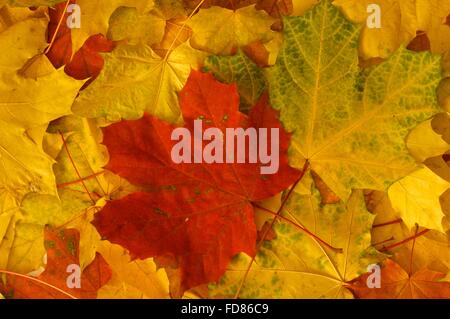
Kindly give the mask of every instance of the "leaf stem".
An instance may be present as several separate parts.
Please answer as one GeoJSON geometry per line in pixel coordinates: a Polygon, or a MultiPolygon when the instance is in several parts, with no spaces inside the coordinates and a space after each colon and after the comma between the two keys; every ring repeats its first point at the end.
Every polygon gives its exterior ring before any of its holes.
{"type": "Polygon", "coordinates": [[[63,188],[72,185],[80,183],[80,182],[88,180],[94,178],[103,174],[104,174],[104,171],[102,171],[83,178],[70,182],[62,183],[57,185],[57,188],[63,188]]]}
{"type": "Polygon", "coordinates": [[[380,250],[381,252],[386,251],[391,249],[402,245],[429,232],[430,230],[428,229],[426,229],[422,231],[417,233],[413,236],[407,238],[397,243],[384,247],[380,250]]]}
{"type": "Polygon", "coordinates": [[[394,236],[392,236],[389,238],[373,244],[371,245],[374,246],[380,245],[387,242],[394,240],[394,236]]]}
{"type": "Polygon", "coordinates": [[[88,195],[90,199],[93,203],[95,206],[95,202],[96,203],[86,185],[78,169],[77,168],[75,163],[72,157],[65,139],[63,134],[60,132],[59,131],[60,136],[61,136],[64,147],[68,155],[70,161],[80,181],[88,195]]]}
{"type": "Polygon", "coordinates": [[[403,221],[401,220],[403,219],[400,218],[390,221],[382,223],[376,224],[373,225],[373,228],[383,227],[384,226],[400,223],[403,221]]]}
{"type": "Polygon", "coordinates": [[[305,232],[312,237],[330,249],[335,251],[339,253],[340,253],[344,252],[342,248],[336,248],[332,246],[316,235],[303,226],[287,218],[282,215],[278,215],[274,212],[255,203],[253,203],[254,206],[268,213],[278,217],[279,218],[293,225],[301,230],[305,232]]]}
{"type": "Polygon", "coordinates": [[[419,226],[420,225],[416,224],[415,232],[412,245],[410,258],[409,273],[408,272],[409,277],[411,276],[412,272],[413,257],[415,244],[417,236],[418,228],[419,230],[419,226]]]}

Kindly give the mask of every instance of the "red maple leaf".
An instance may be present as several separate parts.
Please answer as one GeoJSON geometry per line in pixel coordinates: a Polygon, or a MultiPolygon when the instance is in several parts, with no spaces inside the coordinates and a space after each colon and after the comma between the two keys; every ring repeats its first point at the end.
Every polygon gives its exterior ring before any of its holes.
{"type": "MultiPolygon", "coordinates": [[[[60,3],[53,8],[49,8],[48,11],[50,20],[49,20],[47,36],[47,42],[50,43],[54,37],[52,45],[47,53],[47,56],[56,69],[70,62],[72,55],[72,46],[71,29],[67,27],[66,22],[69,14],[65,11],[66,3],[60,3]]],[[[76,0],[71,0],[68,4],[75,4],[76,0]]]]}
{"type": "Polygon", "coordinates": [[[402,267],[392,260],[387,259],[383,262],[380,274],[380,286],[377,288],[368,286],[368,280],[371,281],[369,277],[375,275],[371,273],[364,274],[352,282],[349,287],[358,298],[367,299],[446,299],[450,298],[450,283],[442,280],[446,274],[423,268],[412,274],[405,271],[402,267]]]}
{"type": "Polygon", "coordinates": [[[109,266],[101,255],[98,252],[93,262],[87,266],[80,275],[79,287],[73,286],[69,287],[67,283],[71,273],[76,271],[72,268],[67,267],[79,266],[79,232],[74,229],[70,229],[56,230],[45,227],[45,239],[44,243],[46,248],[48,262],[44,272],[36,278],[29,276],[11,273],[5,271],[1,271],[7,273],[5,284],[0,279],[0,291],[6,298],[23,299],[63,299],[72,298],[95,299],[97,296],[97,291],[110,280],[112,273],[109,266]]]}
{"type": "MultiPolygon", "coordinates": [[[[102,34],[98,34],[90,36],[79,50],[73,55],[71,30],[66,24],[68,13],[65,11],[66,3],[60,3],[53,8],[49,8],[49,15],[50,19],[48,27],[48,41],[50,44],[54,36],[55,38],[47,54],[47,56],[56,69],[65,65],[65,73],[76,79],[81,80],[91,78],[84,84],[83,88],[90,84],[98,75],[104,66],[104,59],[98,52],[111,52],[115,46],[114,42],[107,39],[102,34]]],[[[68,4],[75,4],[77,0],[71,0],[68,4]]]]}
{"type": "Polygon", "coordinates": [[[217,281],[224,272],[231,258],[239,252],[244,252],[252,257],[255,253],[256,233],[252,201],[258,201],[272,196],[286,189],[299,178],[300,172],[288,166],[287,152],[290,136],[285,132],[277,118],[277,113],[268,105],[268,96],[264,95],[248,116],[238,111],[239,99],[236,85],[225,85],[215,80],[211,74],[192,71],[186,85],[180,94],[180,104],[186,128],[193,133],[194,121],[202,118],[203,129],[218,128],[225,134],[227,128],[269,128],[278,128],[280,137],[279,144],[280,155],[278,173],[270,175],[261,175],[260,170],[262,163],[228,164],[183,163],[175,164],[171,157],[171,149],[177,142],[170,139],[175,126],[149,115],[135,121],[124,121],[104,128],[104,143],[110,152],[110,161],[107,168],[148,191],[134,193],[119,200],[111,201],[96,215],[93,223],[103,237],[128,249],[135,258],[157,257],[161,261],[171,257],[179,268],[180,278],[176,291],[182,291],[201,284],[217,281]]]}
{"type": "Polygon", "coordinates": [[[70,62],[65,68],[66,73],[76,79],[81,80],[91,78],[89,83],[98,76],[104,65],[104,59],[98,52],[111,52],[115,46],[113,42],[106,39],[101,33],[88,38],[80,49],[75,53],[70,62]]]}

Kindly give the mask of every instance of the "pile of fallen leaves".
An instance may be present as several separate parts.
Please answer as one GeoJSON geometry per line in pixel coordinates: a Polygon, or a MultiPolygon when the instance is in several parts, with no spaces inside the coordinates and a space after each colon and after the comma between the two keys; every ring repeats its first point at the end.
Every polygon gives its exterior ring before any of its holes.
{"type": "Polygon", "coordinates": [[[450,115],[450,0],[67,0],[0,0],[0,255],[0,296],[7,298],[355,298],[450,298],[450,115]],[[280,132],[280,168],[275,175],[260,175],[261,164],[175,164],[171,159],[172,131],[179,126],[192,130],[196,119],[202,119],[204,128],[278,128],[280,132]],[[367,28],[367,5],[375,3],[381,7],[382,28],[367,28]],[[374,263],[381,267],[381,288],[371,288],[367,285],[374,263]],[[69,28],[65,21],[73,14],[73,3],[80,7],[81,28],[69,28]],[[78,271],[81,285],[73,286],[68,278],[78,271]]]}

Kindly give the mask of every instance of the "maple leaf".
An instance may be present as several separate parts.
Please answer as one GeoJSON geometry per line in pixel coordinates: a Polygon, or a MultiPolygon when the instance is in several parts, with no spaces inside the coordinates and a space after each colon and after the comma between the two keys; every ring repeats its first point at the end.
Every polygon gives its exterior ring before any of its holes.
{"type": "Polygon", "coordinates": [[[166,20],[152,13],[144,12],[146,13],[139,12],[137,8],[125,7],[119,7],[111,16],[109,21],[108,38],[115,41],[127,40],[127,43],[131,44],[144,43],[150,45],[158,43],[162,41],[165,33],[166,20]]]}
{"type": "MultiPolygon", "coordinates": [[[[104,61],[99,52],[110,52],[114,47],[114,43],[106,39],[103,35],[99,34],[93,35],[87,39],[81,48],[73,54],[71,29],[66,24],[61,22],[68,20],[67,3],[57,5],[54,9],[49,9],[49,17],[50,15],[48,38],[49,46],[46,54],[54,66],[58,68],[66,64],[65,72],[72,77],[81,80],[91,78],[82,86],[85,87],[97,77],[104,65],[104,61]]],[[[69,3],[74,4],[74,0],[69,3]]]]}
{"type": "Polygon", "coordinates": [[[169,298],[169,286],[167,276],[163,269],[156,269],[156,266],[152,259],[140,260],[132,260],[128,253],[121,246],[112,244],[107,241],[102,241],[97,249],[105,259],[112,269],[113,273],[111,280],[98,291],[98,298],[103,299],[114,299],[123,298],[130,299],[153,298],[169,298]]]}
{"type": "Polygon", "coordinates": [[[411,275],[397,264],[388,258],[383,263],[381,270],[381,288],[376,289],[367,287],[367,279],[369,274],[363,275],[355,282],[351,286],[352,291],[360,298],[393,299],[393,298],[404,299],[416,299],[431,298],[435,299],[442,298],[450,299],[450,282],[438,281],[446,276],[445,274],[425,269],[420,270],[411,275]]]}
{"type": "Polygon", "coordinates": [[[71,29],[63,22],[68,20],[69,13],[67,11],[68,5],[75,4],[76,0],[70,0],[69,2],[58,4],[53,8],[49,8],[48,13],[50,20],[48,24],[47,40],[50,46],[45,50],[47,51],[46,55],[55,67],[55,68],[59,68],[64,65],[69,63],[73,55],[72,44],[71,29]]]}
{"type": "Polygon", "coordinates": [[[442,171],[436,169],[436,157],[439,157],[447,151],[450,150],[450,146],[447,141],[450,141],[450,119],[446,113],[440,113],[432,119],[419,124],[416,128],[412,130],[408,136],[407,145],[410,152],[417,160],[424,163],[431,168],[423,168],[409,175],[394,183],[389,189],[388,193],[394,208],[398,211],[405,223],[411,228],[418,224],[425,227],[443,232],[448,228],[448,222],[445,210],[445,193],[450,187],[450,182],[445,180],[445,175],[442,177],[437,174],[442,171]]]}
{"type": "Polygon", "coordinates": [[[13,241],[7,251],[5,263],[7,269],[21,273],[26,273],[38,269],[42,264],[43,257],[45,253],[44,241],[43,237],[44,233],[44,229],[46,225],[61,225],[74,216],[72,211],[62,209],[57,197],[50,195],[35,193],[29,193],[21,200],[19,214],[16,210],[16,215],[20,216],[14,226],[13,241]]]}
{"type": "Polygon", "coordinates": [[[417,224],[424,227],[437,230],[443,232],[447,231],[448,225],[444,228],[443,223],[443,219],[448,220],[441,207],[440,198],[448,188],[450,190],[450,182],[444,180],[427,168],[423,168],[416,171],[396,182],[390,187],[388,192],[394,208],[399,212],[401,217],[407,225],[411,228],[417,224]]]}
{"type": "Polygon", "coordinates": [[[445,23],[446,19],[450,12],[450,1],[426,0],[416,0],[416,10],[419,30],[423,30],[427,35],[430,41],[430,48],[432,52],[448,52],[450,49],[449,41],[445,41],[450,37],[450,26],[445,23]]]}
{"type": "Polygon", "coordinates": [[[177,297],[191,298],[226,297],[305,298],[387,298],[396,297],[448,298],[450,259],[449,231],[450,201],[450,129],[450,105],[449,0],[138,0],[0,0],[0,46],[7,48],[0,59],[0,272],[7,273],[0,287],[0,297],[158,298],[177,297]],[[180,127],[192,132],[194,121],[201,119],[204,128],[277,128],[281,130],[281,169],[276,175],[260,175],[261,164],[174,164],[171,159],[171,133],[180,127]],[[66,291],[63,263],[76,262],[88,278],[96,268],[111,278],[106,284],[96,275],[87,292],[66,291]],[[384,260],[390,254],[382,270],[382,288],[369,292],[365,285],[367,266],[384,260]],[[70,3],[81,6],[81,28],[70,29],[66,23],[70,3]],[[367,27],[368,5],[381,5],[381,29],[367,27]],[[66,258],[55,253],[66,249],[66,258]],[[58,238],[53,242],[45,241],[48,236],[58,238]],[[77,241],[76,256],[70,255],[77,241]]]}
{"type": "Polygon", "coordinates": [[[285,41],[275,66],[268,69],[269,91],[273,107],[280,111],[280,119],[288,131],[293,132],[290,163],[296,167],[302,167],[306,159],[312,168],[339,198],[346,200],[352,188],[384,190],[395,181],[418,168],[416,161],[409,154],[405,142],[408,132],[418,124],[439,112],[435,91],[441,78],[440,57],[427,53],[414,53],[402,48],[384,62],[363,72],[358,71],[358,53],[356,49],[360,29],[345,19],[339,11],[328,1],[322,1],[302,17],[284,17],[285,41]]]}
{"type": "Polygon", "coordinates": [[[0,257],[1,263],[4,267],[10,263],[10,252],[20,240],[16,235],[16,223],[20,218],[19,205],[24,196],[30,192],[39,192],[45,194],[56,194],[55,180],[52,170],[53,161],[42,149],[43,134],[49,121],[69,113],[72,102],[83,82],[77,81],[69,77],[61,70],[56,70],[49,64],[45,65],[45,55],[35,53],[43,52],[47,19],[32,15],[20,15],[21,19],[16,23],[8,26],[0,34],[0,44],[4,47],[11,47],[0,59],[0,67],[2,71],[0,87],[0,122],[1,126],[0,159],[1,164],[0,175],[0,191],[3,203],[0,212],[3,216],[5,224],[3,240],[0,246],[0,257]],[[47,70],[41,73],[36,71],[42,67],[47,70]]]}
{"type": "MultiPolygon", "coordinates": [[[[59,226],[64,225],[68,227],[77,229],[80,233],[80,264],[83,268],[93,260],[101,237],[90,223],[93,219],[93,215],[104,203],[104,199],[109,197],[115,186],[109,183],[103,173],[102,166],[106,164],[108,160],[106,148],[100,145],[101,138],[101,131],[96,125],[95,121],[72,116],[68,116],[52,122],[47,131],[56,135],[48,138],[56,138],[58,147],[55,157],[56,163],[53,168],[58,188],[60,203],[55,210],[47,210],[47,212],[59,215],[58,211],[62,212],[67,217],[57,223],[53,223],[50,225],[59,226]]],[[[30,213],[35,214],[40,209],[31,206],[30,213]]]]}
{"type": "MultiPolygon", "coordinates": [[[[93,260],[100,242],[100,236],[91,223],[94,213],[104,205],[106,200],[127,194],[134,190],[124,180],[103,171],[103,166],[107,164],[108,158],[106,148],[100,144],[103,134],[95,121],[75,116],[67,116],[52,122],[47,131],[47,144],[57,145],[54,157],[56,161],[54,168],[60,202],[54,209],[46,209],[47,213],[65,217],[52,225],[60,227],[62,225],[79,230],[80,234],[80,264],[83,268],[93,260]]],[[[31,216],[39,212],[40,208],[36,206],[37,200],[27,209],[31,216]]]]}
{"type": "Polygon", "coordinates": [[[98,52],[108,52],[112,51],[114,47],[114,43],[107,41],[102,35],[95,35],[86,40],[86,41],[82,47],[75,53],[70,63],[66,65],[65,70],[66,73],[76,79],[81,80],[90,78],[83,87],[85,87],[98,76],[104,65],[104,59],[98,52]]]}
{"type": "MultiPolygon", "coordinates": [[[[67,10],[69,4],[77,4],[83,7],[82,13],[89,16],[94,14],[92,4],[87,5],[82,1],[73,0],[58,5],[53,9],[49,9],[50,20],[49,25],[48,40],[50,44],[47,54],[55,67],[66,65],[65,70],[67,74],[77,79],[90,79],[84,86],[88,85],[95,79],[102,69],[104,61],[99,52],[111,52],[115,44],[105,38],[108,28],[108,23],[103,27],[97,24],[94,28],[99,28],[99,33],[88,36],[83,32],[79,33],[78,29],[70,29],[63,21],[67,21],[69,14],[67,10]],[[78,42],[85,40],[81,46],[78,42]]],[[[117,41],[126,38],[131,42],[135,39],[140,41],[147,40],[148,44],[159,42],[164,34],[165,20],[148,12],[153,6],[153,1],[140,2],[138,8],[121,6],[121,4],[137,5],[137,1],[115,1],[106,11],[106,16],[96,14],[95,19],[109,19],[109,25],[108,38],[117,41]]],[[[86,29],[84,23],[82,28],[86,29]]],[[[87,18],[83,16],[79,19],[87,18]]]]}
{"type": "Polygon", "coordinates": [[[450,123],[450,117],[446,117],[446,113],[441,113],[437,116],[420,124],[409,133],[407,140],[407,145],[410,152],[416,159],[417,161],[422,162],[429,158],[444,154],[446,151],[450,150],[450,130],[445,132],[447,123],[450,123]],[[433,124],[439,131],[439,126],[444,130],[441,135],[433,129],[433,124]]]}
{"type": "Polygon", "coordinates": [[[0,264],[9,270],[25,273],[36,269],[42,265],[42,259],[45,253],[43,242],[43,230],[46,224],[59,228],[63,227],[76,228],[80,233],[80,248],[79,263],[82,269],[94,260],[100,240],[100,236],[91,222],[94,214],[105,204],[105,199],[112,199],[122,193],[126,194],[130,192],[124,180],[109,174],[103,174],[102,166],[106,165],[108,159],[105,146],[99,144],[101,139],[101,131],[96,125],[95,121],[79,118],[75,116],[67,116],[51,123],[46,136],[47,144],[51,143],[56,150],[45,150],[50,153],[54,153],[55,164],[54,170],[58,191],[58,197],[36,193],[29,193],[22,200],[20,204],[20,214],[10,206],[14,206],[5,201],[4,207],[11,213],[5,215],[5,228],[8,224],[8,217],[14,221],[14,230],[9,236],[13,239],[12,243],[5,241],[5,247],[0,247],[0,264]]]}
{"type": "Polygon", "coordinates": [[[35,79],[25,78],[19,75],[17,71],[23,68],[27,61],[35,56],[36,52],[43,51],[46,27],[46,19],[38,19],[30,18],[13,25],[0,34],[0,46],[5,47],[12,47],[0,58],[0,66],[2,70],[2,75],[0,93],[0,117],[2,122],[6,122],[25,128],[46,124],[51,120],[70,113],[70,106],[79,89],[83,83],[70,78],[61,70],[51,70],[50,74],[35,79]],[[57,84],[59,90],[51,90],[57,84]]]}
{"type": "Polygon", "coordinates": [[[424,164],[429,168],[436,174],[445,180],[450,181],[450,150],[448,147],[450,144],[450,115],[447,113],[440,113],[434,117],[431,123],[434,131],[441,136],[441,139],[435,136],[433,140],[437,147],[438,144],[441,152],[434,147],[434,153],[430,153],[429,148],[421,146],[421,152],[425,155],[435,155],[424,160],[424,164]],[[447,147],[447,151],[441,151],[445,149],[447,147]],[[445,143],[448,145],[446,147],[445,143]]]}
{"type": "Polygon", "coordinates": [[[69,190],[73,192],[83,193],[85,200],[92,205],[96,203],[100,198],[106,194],[106,187],[107,183],[101,174],[103,166],[108,162],[108,157],[106,148],[100,144],[102,137],[102,133],[95,120],[86,119],[75,116],[67,116],[52,122],[46,131],[54,136],[50,137],[55,139],[59,142],[55,156],[54,172],[59,190],[69,190]]]}
{"type": "Polygon", "coordinates": [[[109,20],[113,12],[118,8],[122,6],[135,7],[141,12],[145,12],[153,8],[154,2],[153,0],[101,0],[97,1],[83,0],[77,0],[77,4],[82,8],[80,17],[83,24],[81,28],[71,30],[73,51],[78,51],[89,37],[96,34],[102,34],[106,37],[109,25],[109,20]]]}
{"type": "Polygon", "coordinates": [[[135,258],[160,257],[167,255],[174,256],[181,270],[180,291],[205,283],[217,280],[225,269],[230,258],[241,251],[253,256],[255,248],[256,232],[251,202],[270,197],[290,186],[300,174],[288,166],[286,153],[289,137],[281,128],[272,109],[267,104],[267,96],[262,98],[248,118],[238,111],[239,98],[235,85],[225,85],[215,81],[211,75],[192,71],[185,87],[180,94],[185,127],[192,131],[194,119],[202,118],[205,127],[217,127],[224,133],[226,127],[280,127],[280,168],[277,174],[262,177],[259,171],[261,164],[176,164],[171,161],[170,149],[176,143],[170,139],[174,126],[148,115],[137,121],[123,122],[106,127],[104,142],[110,153],[111,158],[107,168],[134,183],[148,188],[149,192],[137,192],[118,200],[107,203],[103,210],[95,215],[94,224],[102,237],[126,247],[135,258]]]}
{"type": "Polygon", "coordinates": [[[275,223],[274,229],[277,239],[263,242],[253,264],[250,258],[242,254],[234,259],[217,285],[210,285],[210,296],[215,297],[269,298],[353,298],[348,288],[348,283],[366,271],[367,265],[383,259],[383,255],[379,253],[371,246],[370,231],[374,217],[366,210],[362,191],[353,192],[347,203],[343,203],[320,205],[321,199],[319,193],[312,185],[312,178],[306,176],[301,182],[310,185],[310,194],[301,195],[294,193],[289,198],[283,211],[284,218],[275,223]]]}
{"type": "Polygon", "coordinates": [[[77,97],[72,108],[73,112],[81,116],[92,118],[102,117],[109,121],[117,121],[121,119],[136,119],[142,117],[143,113],[147,112],[172,122],[179,120],[180,114],[177,91],[181,90],[189,75],[191,67],[196,68],[204,54],[193,49],[185,42],[162,58],[158,55],[147,45],[142,44],[134,45],[119,45],[112,53],[105,55],[105,66],[103,71],[95,81],[77,97]]]}
{"type": "Polygon", "coordinates": [[[450,248],[447,235],[437,231],[424,229],[417,233],[417,229],[412,230],[404,224],[398,212],[393,209],[391,201],[386,193],[377,191],[370,191],[366,193],[366,201],[368,210],[376,215],[372,230],[372,240],[373,246],[382,251],[388,251],[392,259],[404,269],[411,269],[412,274],[413,273],[425,268],[447,274],[450,269],[450,248]],[[413,251],[413,258],[410,257],[413,251]]]}
{"type": "Polygon", "coordinates": [[[188,21],[188,26],[192,27],[193,33],[191,43],[194,48],[201,49],[216,54],[228,54],[240,47],[251,43],[256,40],[267,42],[273,38],[274,32],[270,30],[270,27],[275,20],[262,10],[256,10],[254,5],[238,9],[235,11],[220,7],[213,7],[206,9],[201,9],[192,19],[188,21]],[[215,36],[218,32],[222,33],[220,37],[215,36]]]}
{"type": "Polygon", "coordinates": [[[28,137],[24,135],[24,131],[12,125],[1,122],[0,137],[0,161],[1,165],[0,172],[0,190],[8,193],[20,200],[22,196],[31,191],[39,191],[43,193],[56,194],[54,178],[51,172],[53,162],[50,157],[44,153],[41,147],[28,137]]]}
{"type": "Polygon", "coordinates": [[[360,1],[348,0],[336,0],[332,3],[341,9],[350,20],[365,25],[361,35],[360,52],[363,58],[380,57],[386,58],[399,48],[401,44],[406,43],[413,39],[418,29],[415,4],[416,0],[364,0],[360,1]],[[368,15],[368,7],[372,4],[378,5],[381,10],[382,24],[382,28],[369,28],[366,22],[368,15]]]}
{"type": "Polygon", "coordinates": [[[342,9],[349,19],[357,23],[365,23],[368,16],[367,10],[368,6],[372,4],[379,5],[381,10],[381,28],[374,28],[364,27],[360,44],[360,52],[363,58],[382,57],[386,57],[396,50],[403,44],[407,43],[413,39],[418,31],[423,35],[427,36],[429,46],[432,52],[446,52],[449,48],[448,41],[444,41],[450,36],[450,28],[444,24],[445,19],[450,11],[450,5],[449,1],[431,0],[362,0],[336,0],[332,3],[342,9]]]}
{"type": "Polygon", "coordinates": [[[30,18],[44,18],[46,13],[44,8],[40,8],[32,11],[27,8],[17,7],[11,7],[7,5],[2,5],[0,0],[0,32],[2,32],[11,26],[21,21],[26,20],[30,18]]]}
{"type": "Polygon", "coordinates": [[[20,275],[6,272],[6,283],[0,281],[0,290],[7,298],[24,299],[32,298],[49,299],[80,298],[95,298],[98,289],[107,283],[111,276],[111,271],[108,265],[100,254],[97,254],[93,262],[82,272],[80,280],[81,286],[72,288],[67,287],[67,268],[71,265],[78,265],[78,247],[79,235],[77,231],[72,229],[55,230],[50,228],[45,228],[45,244],[47,252],[48,263],[44,272],[36,278],[28,276],[20,275]]]}

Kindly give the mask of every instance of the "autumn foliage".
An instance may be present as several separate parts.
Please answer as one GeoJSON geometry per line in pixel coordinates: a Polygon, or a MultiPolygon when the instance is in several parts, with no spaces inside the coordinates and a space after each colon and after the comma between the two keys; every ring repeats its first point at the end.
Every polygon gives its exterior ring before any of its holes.
{"type": "Polygon", "coordinates": [[[175,1],[111,0],[0,0],[0,46],[5,49],[0,60],[0,298],[380,298],[450,298],[450,114],[450,0],[307,0],[191,0],[175,1]],[[222,145],[229,129],[270,133],[263,138],[278,140],[266,150],[278,153],[277,172],[262,174],[266,162],[249,154],[242,157],[237,146],[223,149],[223,155],[244,160],[175,162],[172,151],[179,142],[172,135],[179,128],[189,133],[193,157],[214,142],[222,145]],[[366,22],[373,3],[380,9],[381,28],[370,28],[366,22]],[[196,124],[201,120],[203,132],[214,129],[221,134],[195,142],[196,124]],[[68,19],[81,19],[79,28],[67,24],[68,19]],[[378,275],[379,288],[369,285],[378,275]]]}

